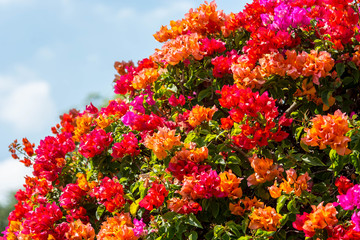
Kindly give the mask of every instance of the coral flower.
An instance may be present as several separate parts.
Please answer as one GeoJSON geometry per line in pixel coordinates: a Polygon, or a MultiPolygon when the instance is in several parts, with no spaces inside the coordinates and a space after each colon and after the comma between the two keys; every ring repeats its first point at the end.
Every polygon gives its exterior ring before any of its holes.
{"type": "Polygon", "coordinates": [[[83,240],[81,239],[94,240],[95,238],[95,231],[93,227],[92,227],[90,223],[84,224],[78,218],[78,220],[73,222],[69,224],[69,231],[65,234],[66,238],[66,239],[73,240],[83,240]]]}
{"type": "Polygon", "coordinates": [[[347,148],[347,144],[352,140],[344,135],[351,129],[348,126],[347,116],[338,109],[333,115],[329,114],[326,116],[318,115],[311,120],[313,124],[312,128],[306,129],[307,135],[301,139],[306,145],[313,146],[319,146],[320,149],[324,149],[328,145],[333,149],[340,155],[346,155],[351,153],[351,150],[347,148]]]}
{"type": "Polygon", "coordinates": [[[153,136],[147,136],[144,141],[144,144],[147,148],[152,149],[157,158],[161,160],[165,158],[167,155],[166,151],[167,151],[171,150],[174,146],[178,146],[181,144],[180,141],[181,136],[175,136],[175,130],[171,130],[166,127],[162,127],[164,128],[158,128],[159,130],[158,132],[153,134],[153,136]]]}
{"type": "Polygon", "coordinates": [[[189,124],[193,127],[195,127],[199,125],[204,121],[210,121],[217,110],[218,109],[214,106],[213,108],[206,108],[202,106],[198,105],[197,105],[195,106],[194,106],[190,113],[189,118],[189,124]]]}
{"type": "Polygon", "coordinates": [[[256,208],[249,216],[250,221],[249,226],[250,229],[262,229],[266,231],[276,231],[277,227],[280,225],[280,221],[282,217],[281,215],[277,213],[275,209],[271,207],[266,207],[264,208],[256,208]]]}
{"type": "Polygon", "coordinates": [[[97,236],[97,239],[102,240],[136,240],[139,238],[135,235],[134,230],[134,226],[133,224],[129,213],[121,213],[113,217],[109,217],[106,221],[102,223],[100,230],[97,236]]]}

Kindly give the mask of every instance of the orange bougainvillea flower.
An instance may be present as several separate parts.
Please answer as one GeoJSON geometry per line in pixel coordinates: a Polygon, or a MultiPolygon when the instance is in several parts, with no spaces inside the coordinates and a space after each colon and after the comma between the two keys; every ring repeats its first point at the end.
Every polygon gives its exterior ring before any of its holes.
{"type": "Polygon", "coordinates": [[[300,196],[304,190],[305,191],[308,187],[308,182],[311,178],[309,176],[307,172],[304,174],[297,177],[297,173],[294,169],[290,169],[286,171],[287,177],[287,179],[282,178],[282,183],[281,181],[279,188],[277,185],[277,181],[274,182],[274,185],[268,188],[270,193],[271,197],[276,198],[280,197],[282,192],[289,194],[293,192],[296,196],[300,196]]]}
{"type": "Polygon", "coordinates": [[[186,14],[184,19],[170,22],[170,29],[166,26],[162,26],[160,30],[153,35],[156,40],[160,42],[164,42],[170,39],[175,38],[185,32],[190,32],[194,33],[205,34],[218,33],[224,25],[226,16],[222,10],[216,11],[217,6],[214,0],[211,3],[205,2],[205,4],[201,4],[198,8],[194,10],[192,9],[186,14]]]}
{"type": "Polygon", "coordinates": [[[87,192],[91,190],[98,185],[97,184],[95,181],[89,182],[87,181],[86,176],[85,174],[81,173],[77,173],[76,176],[78,179],[77,178],[77,183],[80,188],[81,189],[87,192]]]}
{"type": "Polygon", "coordinates": [[[206,108],[202,106],[198,105],[197,105],[195,106],[194,106],[189,115],[189,120],[188,118],[189,124],[193,127],[195,127],[199,125],[204,121],[210,121],[212,118],[214,114],[218,109],[214,106],[213,108],[206,108]]]}
{"type": "Polygon", "coordinates": [[[240,182],[241,182],[242,178],[238,178],[235,174],[233,174],[231,170],[227,171],[226,171],[219,174],[220,180],[221,178],[220,187],[221,191],[226,193],[227,197],[234,198],[232,199],[241,198],[242,194],[242,190],[239,186],[240,182]]]}
{"type": "Polygon", "coordinates": [[[134,76],[134,78],[132,82],[132,85],[134,89],[143,89],[147,86],[151,84],[157,80],[160,75],[157,69],[151,68],[144,68],[134,76]]]}
{"type": "Polygon", "coordinates": [[[80,137],[90,131],[90,127],[92,123],[93,119],[93,117],[92,116],[88,114],[83,114],[85,115],[79,116],[76,119],[76,126],[73,137],[74,141],[80,141],[80,137]]]}
{"type": "Polygon", "coordinates": [[[281,215],[277,213],[275,209],[271,207],[267,207],[263,208],[255,208],[253,212],[249,216],[250,222],[248,227],[251,229],[261,229],[267,231],[276,231],[277,227],[280,225],[280,221],[282,217],[281,215]]]}
{"type": "Polygon", "coordinates": [[[299,213],[296,217],[296,221],[294,222],[293,223],[293,227],[297,229],[297,230],[301,230],[305,232],[305,236],[310,237],[312,237],[315,233],[316,229],[323,229],[329,226],[334,226],[337,224],[338,220],[336,217],[337,212],[333,204],[332,203],[328,203],[324,208],[323,203],[322,201],[318,206],[314,206],[314,205],[311,206],[313,210],[310,214],[306,213],[303,213],[303,215],[299,215],[299,213]]]}
{"type": "Polygon", "coordinates": [[[81,239],[94,240],[95,238],[95,231],[93,227],[92,227],[90,223],[84,224],[82,222],[79,218],[78,220],[73,222],[69,224],[69,231],[65,234],[66,238],[66,239],[73,240],[83,240],[81,239]]]}
{"type": "Polygon", "coordinates": [[[352,140],[344,135],[351,129],[348,126],[347,116],[338,109],[333,115],[329,114],[326,116],[318,115],[311,120],[313,124],[312,128],[305,130],[307,134],[304,138],[300,139],[307,145],[312,146],[319,146],[320,149],[324,149],[328,144],[332,149],[336,150],[337,154],[342,155],[342,156],[351,153],[351,150],[347,148],[347,144],[352,140]]]}
{"type": "Polygon", "coordinates": [[[156,62],[163,63],[173,65],[175,65],[191,56],[196,60],[200,60],[203,58],[203,54],[200,50],[200,46],[199,41],[202,37],[196,33],[185,35],[181,35],[176,38],[169,41],[164,44],[161,49],[156,49],[155,53],[150,57],[156,62]]]}
{"type": "Polygon", "coordinates": [[[97,239],[102,240],[136,240],[139,238],[135,236],[133,229],[134,225],[133,224],[129,213],[122,213],[113,217],[109,217],[106,221],[102,223],[100,230],[97,236],[97,239]]]}
{"type": "Polygon", "coordinates": [[[251,211],[251,210],[253,207],[258,208],[262,208],[264,207],[264,203],[260,201],[255,197],[252,199],[245,197],[245,198],[238,201],[239,202],[235,204],[231,203],[229,204],[229,208],[232,214],[241,216],[243,215],[245,211],[251,211]]]}
{"type": "Polygon", "coordinates": [[[332,57],[331,59],[331,54],[325,51],[317,52],[319,51],[311,50],[306,59],[304,65],[303,72],[302,72],[304,76],[312,76],[312,79],[315,84],[318,85],[320,84],[319,79],[321,77],[325,77],[329,75],[330,70],[334,67],[335,63],[334,59],[332,57]]]}
{"type": "Polygon", "coordinates": [[[170,162],[175,163],[176,163],[180,160],[190,161],[196,163],[202,162],[203,161],[208,158],[208,149],[207,147],[195,148],[196,144],[185,144],[181,151],[176,152],[175,156],[172,158],[170,162]]]}
{"type": "Polygon", "coordinates": [[[283,168],[279,166],[276,164],[274,165],[272,159],[264,158],[258,158],[256,154],[254,154],[249,160],[251,164],[251,167],[254,169],[255,173],[251,175],[247,178],[248,184],[248,186],[255,185],[266,182],[267,181],[272,181],[275,177],[279,176],[280,173],[283,172],[283,168]]]}
{"type": "Polygon", "coordinates": [[[180,140],[181,136],[175,136],[175,134],[176,130],[171,130],[166,127],[162,127],[164,128],[159,128],[159,131],[151,136],[147,136],[144,141],[144,144],[147,148],[152,149],[157,158],[161,159],[160,160],[164,159],[167,155],[166,151],[167,151],[171,150],[174,146],[178,146],[182,144],[181,143],[180,140]]]}

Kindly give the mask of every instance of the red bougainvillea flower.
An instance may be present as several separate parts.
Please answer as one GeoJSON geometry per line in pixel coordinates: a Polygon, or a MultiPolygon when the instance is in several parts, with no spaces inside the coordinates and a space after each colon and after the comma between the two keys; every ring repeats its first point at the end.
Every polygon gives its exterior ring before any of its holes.
{"type": "Polygon", "coordinates": [[[84,157],[89,158],[93,157],[100,154],[110,145],[112,141],[111,132],[107,133],[102,129],[95,129],[88,134],[87,134],[82,137],[81,140],[79,147],[79,153],[83,155],[84,157]]]}
{"type": "Polygon", "coordinates": [[[313,124],[311,128],[306,129],[307,136],[301,139],[306,145],[313,146],[319,146],[320,149],[324,149],[328,145],[333,149],[340,155],[346,155],[352,152],[347,148],[347,144],[351,139],[345,135],[350,129],[348,126],[347,116],[339,110],[336,110],[333,116],[331,113],[326,116],[318,115],[311,120],[313,124]]]}
{"type": "Polygon", "coordinates": [[[335,182],[335,186],[338,187],[338,191],[340,195],[346,194],[347,190],[355,185],[350,181],[352,180],[350,180],[344,176],[340,176],[342,177],[337,178],[335,182]]]}
{"type": "Polygon", "coordinates": [[[65,209],[69,210],[73,209],[78,206],[82,197],[86,195],[86,192],[80,188],[77,184],[67,184],[62,193],[59,200],[61,206],[65,209]]]}
{"type": "Polygon", "coordinates": [[[99,202],[99,203],[104,204],[107,210],[107,211],[112,212],[122,208],[125,203],[123,187],[118,181],[117,177],[113,177],[111,180],[109,177],[105,177],[101,182],[99,186],[94,188],[92,194],[99,202]]]}
{"type": "Polygon", "coordinates": [[[171,199],[167,201],[167,206],[171,211],[182,214],[187,214],[192,213],[196,214],[203,209],[202,208],[199,203],[192,201],[194,200],[183,199],[175,198],[171,198],[171,199]]]}
{"type": "Polygon", "coordinates": [[[165,198],[168,194],[168,192],[165,187],[164,185],[154,182],[153,181],[152,186],[148,191],[147,195],[139,202],[139,206],[144,208],[148,210],[152,210],[155,206],[155,208],[159,208],[163,203],[165,199],[165,198]]]}
{"type": "Polygon", "coordinates": [[[123,136],[123,140],[120,142],[115,143],[113,147],[112,148],[113,151],[111,155],[115,158],[118,159],[118,158],[122,158],[126,155],[129,155],[133,157],[138,155],[140,152],[139,148],[138,141],[134,133],[130,132],[131,133],[125,134],[123,136]]]}

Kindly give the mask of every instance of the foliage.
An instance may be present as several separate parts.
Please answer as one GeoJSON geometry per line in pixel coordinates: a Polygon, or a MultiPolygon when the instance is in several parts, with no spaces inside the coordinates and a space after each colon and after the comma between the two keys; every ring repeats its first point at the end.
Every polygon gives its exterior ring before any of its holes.
{"type": "Polygon", "coordinates": [[[172,22],[153,36],[163,44],[153,55],[138,62],[115,62],[115,68],[118,73],[114,81],[114,92],[119,96],[100,109],[91,104],[83,111],[71,110],[60,117],[61,122],[53,128],[54,135],[45,137],[36,148],[27,139],[10,145],[10,151],[16,160],[21,152],[25,156],[19,160],[32,168],[34,176],[26,178],[25,190],[19,190],[15,195],[18,202],[9,216],[9,225],[4,233],[6,239],[237,239],[360,239],[360,187],[358,183],[360,170],[359,95],[360,40],[359,29],[359,3],[350,1],[256,0],[241,12],[226,14],[216,9],[216,2],[206,3],[186,14],[184,19],[172,22]]]}

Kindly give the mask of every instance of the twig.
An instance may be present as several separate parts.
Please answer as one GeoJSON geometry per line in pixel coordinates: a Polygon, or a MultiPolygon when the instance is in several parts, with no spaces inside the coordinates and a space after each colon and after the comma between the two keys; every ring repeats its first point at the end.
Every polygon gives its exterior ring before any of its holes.
{"type": "Polygon", "coordinates": [[[301,104],[295,101],[285,112],[285,116],[288,118],[292,112],[296,110],[301,104]]]}

